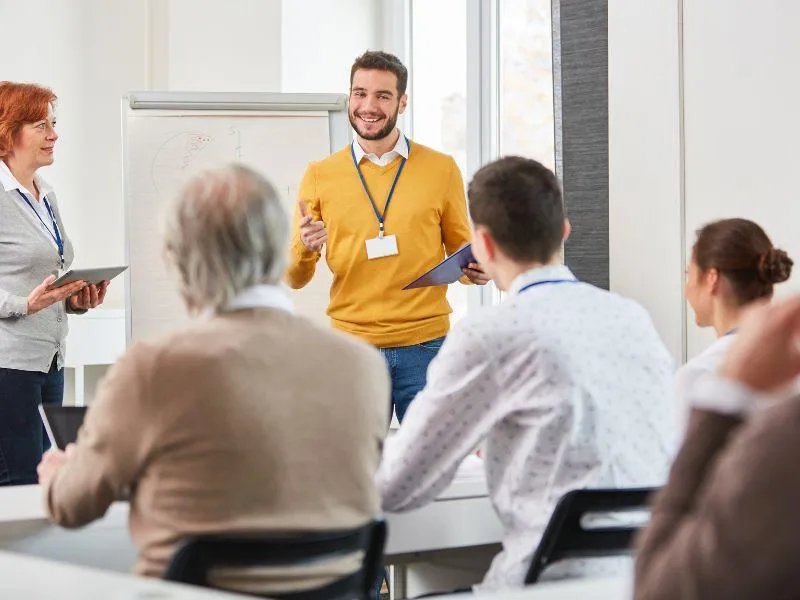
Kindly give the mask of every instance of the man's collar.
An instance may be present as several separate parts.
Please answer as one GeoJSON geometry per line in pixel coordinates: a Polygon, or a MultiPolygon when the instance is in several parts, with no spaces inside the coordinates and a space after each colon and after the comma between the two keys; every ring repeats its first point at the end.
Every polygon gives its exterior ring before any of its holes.
{"type": "Polygon", "coordinates": [[[246,309],[259,308],[273,308],[289,312],[293,312],[293,304],[291,299],[283,287],[277,285],[263,284],[258,284],[250,287],[238,293],[228,304],[225,308],[224,312],[246,309]]]}
{"type": "Polygon", "coordinates": [[[508,293],[511,296],[517,295],[522,288],[529,285],[546,281],[576,281],[577,279],[569,268],[564,265],[546,265],[531,269],[517,276],[509,286],[508,293]]]}
{"type": "MultiPolygon", "coordinates": [[[[387,154],[395,152],[404,158],[408,159],[409,153],[409,147],[407,139],[403,133],[398,131],[398,139],[394,147],[387,154]]],[[[352,146],[355,156],[357,164],[360,164],[363,158],[369,154],[361,147],[357,137],[352,141],[352,146]]]]}

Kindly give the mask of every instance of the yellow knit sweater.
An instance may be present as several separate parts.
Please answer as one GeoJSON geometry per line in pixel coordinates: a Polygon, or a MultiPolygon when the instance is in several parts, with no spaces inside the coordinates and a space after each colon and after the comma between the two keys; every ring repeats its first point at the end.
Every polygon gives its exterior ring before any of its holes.
{"type": "MultiPolygon", "coordinates": [[[[385,219],[385,235],[397,235],[398,255],[368,260],[364,241],[378,236],[379,224],[354,167],[349,146],[320,161],[309,165],[300,186],[299,197],[305,200],[314,219],[324,221],[327,230],[326,260],[333,274],[328,313],[335,328],[354,335],[378,347],[409,346],[447,334],[451,309],[446,299],[446,286],[441,286],[402,291],[402,287],[470,241],[470,237],[463,183],[458,167],[451,157],[416,143],[411,143],[409,157],[399,179],[385,219]]],[[[311,280],[321,254],[307,250],[299,235],[299,211],[297,209],[286,280],[293,289],[301,288],[311,280]]],[[[360,165],[368,187],[379,209],[383,211],[389,189],[401,162],[399,157],[383,168],[363,158],[360,165]]]]}

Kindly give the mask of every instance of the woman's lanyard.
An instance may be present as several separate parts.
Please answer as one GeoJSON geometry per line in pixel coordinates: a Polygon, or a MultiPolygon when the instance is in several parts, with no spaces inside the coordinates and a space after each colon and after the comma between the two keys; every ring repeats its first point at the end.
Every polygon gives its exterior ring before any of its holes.
{"type": "Polygon", "coordinates": [[[34,213],[50,236],[56,243],[60,257],[61,269],[64,265],[64,244],[53,212],[50,205],[45,196],[41,197],[44,204],[52,221],[53,231],[50,231],[40,214],[33,205],[28,197],[19,189],[17,189],[18,193],[34,213]]]}
{"type": "Polygon", "coordinates": [[[567,283],[578,283],[578,279],[555,279],[551,280],[543,280],[534,282],[524,286],[516,293],[521,294],[523,292],[532,288],[544,285],[558,284],[567,283]]]}
{"type": "MultiPolygon", "coordinates": [[[[385,230],[385,220],[395,189],[397,183],[407,161],[406,157],[402,157],[398,170],[391,185],[382,214],[379,210],[369,190],[359,164],[356,158],[354,149],[351,143],[351,154],[353,162],[359,176],[363,188],[370,202],[379,224],[379,238],[383,238],[385,230]]],[[[410,156],[410,143],[407,137],[405,137],[408,149],[408,153],[410,156]]]]}
{"type": "Polygon", "coordinates": [[[735,327],[724,333],[722,337],[726,337],[728,336],[735,335],[738,331],[739,327],[735,327]]]}

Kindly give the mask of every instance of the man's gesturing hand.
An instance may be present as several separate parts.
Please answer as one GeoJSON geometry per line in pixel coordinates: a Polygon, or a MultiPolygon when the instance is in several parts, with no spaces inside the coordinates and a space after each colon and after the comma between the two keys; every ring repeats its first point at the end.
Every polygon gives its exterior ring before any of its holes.
{"type": "Polygon", "coordinates": [[[315,252],[319,252],[327,240],[327,231],[322,221],[314,221],[312,215],[309,214],[306,202],[302,200],[298,200],[299,208],[301,213],[300,228],[300,236],[303,243],[308,249],[315,252]]]}

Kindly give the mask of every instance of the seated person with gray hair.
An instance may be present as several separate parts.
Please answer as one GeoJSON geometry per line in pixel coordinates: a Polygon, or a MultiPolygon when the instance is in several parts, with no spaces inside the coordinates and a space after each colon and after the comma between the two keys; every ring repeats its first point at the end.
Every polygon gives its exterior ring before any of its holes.
{"type": "MultiPolygon", "coordinates": [[[[114,500],[130,488],[130,530],[139,554],[136,572],[149,576],[162,576],[180,539],[191,534],[226,532],[284,532],[346,529],[362,525],[378,514],[380,502],[372,479],[379,463],[389,396],[388,376],[381,356],[366,344],[293,315],[290,299],[279,286],[286,262],[289,221],[273,186],[253,170],[236,164],[200,173],[187,183],[168,212],[164,249],[189,311],[202,317],[160,339],[136,343],[104,378],[74,446],[46,453],[38,471],[50,519],[66,527],[79,527],[103,516],[114,500]]],[[[215,584],[234,590],[265,593],[280,583],[282,588],[317,587],[359,567],[356,558],[313,573],[250,570],[221,574],[215,584]]]]}

